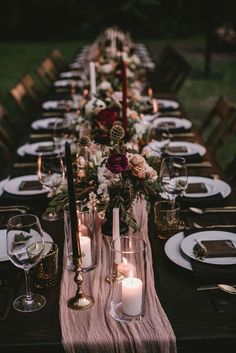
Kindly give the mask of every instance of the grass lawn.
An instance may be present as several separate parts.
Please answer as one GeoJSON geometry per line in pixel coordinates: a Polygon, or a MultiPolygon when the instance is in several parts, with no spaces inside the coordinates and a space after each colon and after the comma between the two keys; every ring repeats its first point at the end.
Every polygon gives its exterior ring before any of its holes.
{"type": "MultiPolygon", "coordinates": [[[[182,103],[189,117],[197,128],[208,112],[221,94],[227,97],[236,104],[236,53],[232,54],[223,54],[214,53],[212,58],[211,75],[209,79],[204,79],[200,76],[203,71],[203,58],[204,42],[202,38],[181,39],[160,40],[148,40],[144,41],[148,46],[154,58],[157,57],[159,50],[167,43],[173,45],[190,63],[193,69],[191,75],[186,81],[184,85],[179,92],[178,96],[182,103]]],[[[52,42],[18,42],[0,43],[0,95],[3,99],[11,87],[17,83],[25,73],[33,73],[42,60],[55,48],[60,49],[63,54],[68,60],[72,59],[85,43],[81,41],[68,41],[66,42],[58,41],[52,42]]],[[[236,144],[235,137],[232,137],[227,145],[220,149],[216,156],[219,162],[222,166],[226,165],[236,153],[236,144]]]]}

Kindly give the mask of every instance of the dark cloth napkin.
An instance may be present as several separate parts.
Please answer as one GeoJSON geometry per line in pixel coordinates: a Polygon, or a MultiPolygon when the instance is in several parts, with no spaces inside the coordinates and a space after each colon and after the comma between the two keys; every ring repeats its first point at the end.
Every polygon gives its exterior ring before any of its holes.
{"type": "Polygon", "coordinates": [[[224,201],[224,199],[221,193],[218,193],[218,194],[210,196],[202,197],[188,197],[182,196],[184,197],[178,197],[176,200],[180,203],[182,207],[187,207],[191,206],[200,207],[207,207],[223,205],[224,201]]]}
{"type": "Polygon", "coordinates": [[[15,298],[17,291],[18,287],[19,289],[20,282],[22,275],[22,271],[20,270],[16,267],[9,261],[3,261],[5,262],[0,262],[0,278],[2,282],[0,286],[0,320],[6,320],[12,308],[12,304],[15,298]]]}
{"type": "MultiPolygon", "coordinates": [[[[218,265],[210,264],[198,261],[190,258],[195,278],[197,285],[215,284],[220,283],[227,283],[236,284],[236,264],[232,265],[218,265]]],[[[183,235],[187,236],[197,231],[189,230],[185,230],[183,235]]],[[[230,229],[230,232],[235,232],[236,234],[236,229],[230,229]]],[[[200,230],[204,232],[204,229],[200,230]]],[[[221,230],[220,228],[217,230],[221,230]]]]}
{"type": "Polygon", "coordinates": [[[163,155],[163,157],[168,157],[172,156],[177,157],[183,157],[186,161],[188,163],[195,163],[203,161],[203,157],[198,153],[191,154],[187,155],[178,155],[178,153],[174,153],[174,154],[170,152],[165,152],[163,155]]]}

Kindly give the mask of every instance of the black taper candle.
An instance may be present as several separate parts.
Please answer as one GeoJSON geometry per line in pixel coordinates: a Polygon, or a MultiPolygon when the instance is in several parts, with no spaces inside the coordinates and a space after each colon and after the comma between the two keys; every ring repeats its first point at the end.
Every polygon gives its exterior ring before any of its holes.
{"type": "Polygon", "coordinates": [[[81,258],[81,252],[80,243],[78,237],[78,223],[77,212],[76,203],[75,188],[73,175],[73,171],[71,155],[70,143],[67,141],[65,144],[65,160],[67,172],[68,197],[69,201],[69,207],[71,226],[72,247],[73,253],[73,258],[76,259],[81,258]]]}

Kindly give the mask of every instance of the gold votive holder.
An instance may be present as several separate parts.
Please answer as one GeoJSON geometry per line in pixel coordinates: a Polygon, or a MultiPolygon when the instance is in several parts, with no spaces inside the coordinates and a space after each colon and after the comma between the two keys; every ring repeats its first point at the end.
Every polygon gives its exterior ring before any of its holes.
{"type": "Polygon", "coordinates": [[[32,277],[33,283],[36,288],[49,288],[54,286],[57,284],[58,276],[58,245],[52,242],[45,242],[45,247],[43,256],[41,260],[36,266],[32,268],[32,277]]]}

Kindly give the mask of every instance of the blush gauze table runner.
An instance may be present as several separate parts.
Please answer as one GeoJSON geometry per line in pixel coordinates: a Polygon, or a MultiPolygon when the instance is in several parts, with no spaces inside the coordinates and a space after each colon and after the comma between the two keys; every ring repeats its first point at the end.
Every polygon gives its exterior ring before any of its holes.
{"type": "Polygon", "coordinates": [[[176,353],[176,342],[174,333],[167,317],[162,307],[155,291],[151,251],[147,233],[147,219],[146,204],[144,200],[138,200],[133,208],[134,217],[141,225],[140,231],[135,233],[135,235],[144,238],[147,243],[147,286],[146,309],[145,315],[139,322],[125,323],[119,322],[112,318],[109,312],[110,308],[110,288],[105,279],[111,269],[109,245],[112,237],[102,236],[101,232],[98,237],[98,264],[95,270],[88,273],[84,274],[83,288],[86,293],[93,296],[95,300],[95,304],[89,309],[82,311],[76,311],[72,310],[67,307],[67,300],[75,295],[76,287],[74,280],[74,273],[67,270],[65,257],[64,260],[64,269],[61,283],[60,306],[60,319],[62,335],[62,343],[67,353],[108,353],[115,352],[124,353],[128,352],[141,353],[176,353]]]}

